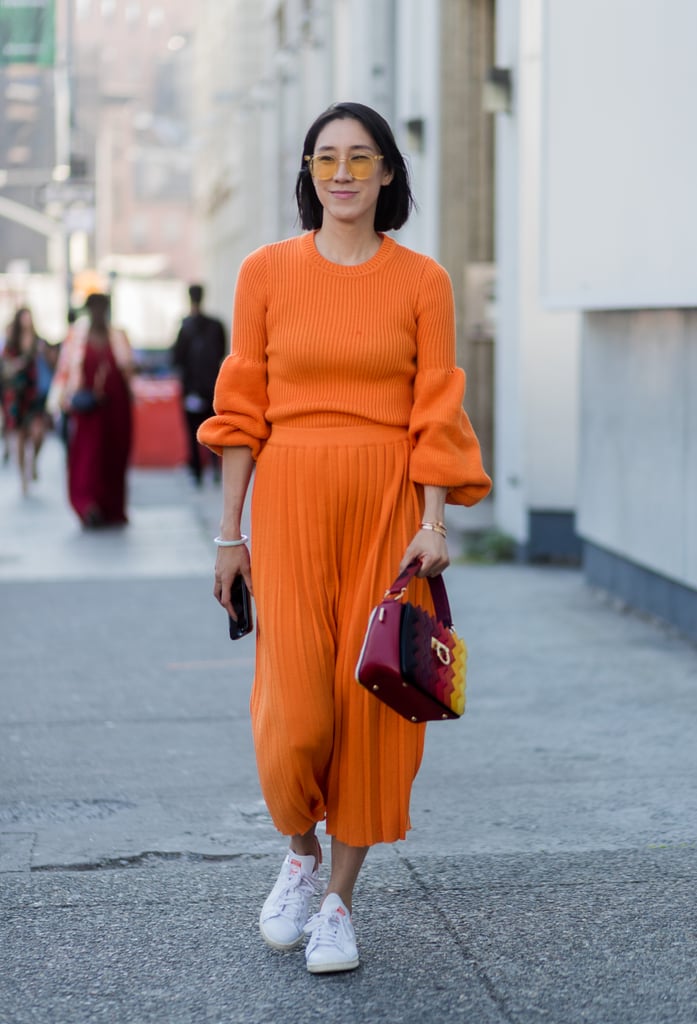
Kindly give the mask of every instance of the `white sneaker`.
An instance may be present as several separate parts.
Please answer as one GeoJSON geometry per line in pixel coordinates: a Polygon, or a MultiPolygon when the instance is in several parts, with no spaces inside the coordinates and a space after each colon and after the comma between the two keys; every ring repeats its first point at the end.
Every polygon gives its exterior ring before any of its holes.
{"type": "Polygon", "coordinates": [[[319,879],[319,856],[315,867],[316,859],[314,855],[300,856],[289,849],[277,881],[265,902],[260,913],[259,924],[261,935],[269,946],[281,950],[291,950],[303,940],[303,929],[310,915],[310,903],[313,897],[320,892],[322,885],[319,879]]]}
{"type": "Polygon", "coordinates": [[[320,911],[311,918],[305,926],[304,931],[311,936],[305,951],[308,970],[312,973],[324,973],[356,969],[360,965],[354,930],[350,913],[338,894],[330,893],[325,899],[320,911]]]}

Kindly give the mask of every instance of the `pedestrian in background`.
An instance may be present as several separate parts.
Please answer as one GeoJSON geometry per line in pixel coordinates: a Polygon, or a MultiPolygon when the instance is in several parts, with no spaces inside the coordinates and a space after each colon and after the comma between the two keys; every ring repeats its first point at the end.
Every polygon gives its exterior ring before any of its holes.
{"type": "Polygon", "coordinates": [[[71,504],[84,526],[90,528],[127,523],[126,476],[132,436],[132,405],[130,387],[134,359],[126,333],[109,325],[109,296],[95,292],[86,301],[89,323],[78,322],[62,347],[50,399],[51,408],[61,408],[68,418],[68,491],[71,504]]]}
{"type": "Polygon", "coordinates": [[[358,685],[354,673],[370,612],[403,567],[417,558],[421,563],[412,598],[432,609],[427,579],[449,565],[444,522],[444,502],[472,505],[489,493],[490,481],[482,466],[479,444],[462,406],[465,377],[455,364],[454,302],[449,275],[434,260],[405,248],[384,233],[404,225],[413,202],[406,165],[387,122],[373,110],[358,103],[340,103],[321,114],[306,135],[295,189],[303,235],[258,249],[244,261],[237,280],[231,353],[221,368],[215,394],[215,416],[202,425],[198,437],[223,457],[223,510],[214,585],[215,598],[234,616],[229,590],[240,572],[255,595],[258,625],[251,716],[262,792],[276,828],[289,838],[289,851],[259,918],[262,937],[274,949],[289,950],[311,935],[304,955],[312,973],[354,969],[360,963],[351,916],[354,887],[369,847],[406,837],[411,787],[422,757],[425,726],[409,723],[358,685]],[[318,874],[323,852],[314,830],[323,819],[331,839],[331,871],[319,912],[310,918],[312,898],[323,888],[318,874]],[[252,561],[239,521],[253,468],[252,561]]]}
{"type": "Polygon", "coordinates": [[[9,433],[6,429],[4,406],[4,390],[2,360],[7,338],[11,325],[8,325],[6,329],[0,334],[0,415],[1,421],[0,428],[0,432],[2,436],[2,460],[3,464],[7,464],[10,459],[9,433]]]}
{"type": "MultiPolygon", "coordinates": [[[[196,486],[202,485],[203,472],[201,447],[197,439],[197,432],[202,423],[213,414],[213,395],[218,372],[224,357],[226,344],[225,330],[221,321],[203,313],[202,308],[204,289],[199,283],[189,286],[190,312],[183,320],[172,353],[173,366],[179,371],[182,387],[182,405],[186,428],[189,456],[189,466],[196,486]]],[[[209,456],[214,479],[220,479],[220,462],[218,456],[211,452],[209,456]]]]}
{"type": "Polygon", "coordinates": [[[52,370],[48,344],[36,332],[31,311],[25,307],[18,309],[9,327],[1,359],[4,430],[8,453],[13,448],[20,476],[22,493],[27,495],[30,481],[38,479],[38,458],[45,436],[47,424],[45,406],[52,370]]]}

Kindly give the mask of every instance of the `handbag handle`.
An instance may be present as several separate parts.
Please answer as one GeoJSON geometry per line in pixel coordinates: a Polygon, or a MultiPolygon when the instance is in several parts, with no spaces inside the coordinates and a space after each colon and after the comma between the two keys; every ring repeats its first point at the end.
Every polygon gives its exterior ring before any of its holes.
{"type": "MultiPolygon", "coordinates": [[[[442,573],[434,577],[427,577],[434,605],[436,616],[446,628],[452,628],[452,616],[442,573]]],[[[384,594],[383,601],[390,599],[397,601],[403,596],[407,589],[409,583],[417,573],[421,564],[419,559],[413,559],[384,594]]]]}

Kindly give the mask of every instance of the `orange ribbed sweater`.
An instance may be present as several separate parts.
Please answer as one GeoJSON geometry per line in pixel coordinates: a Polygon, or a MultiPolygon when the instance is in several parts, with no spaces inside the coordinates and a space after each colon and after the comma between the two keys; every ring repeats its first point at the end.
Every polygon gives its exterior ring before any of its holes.
{"type": "Polygon", "coordinates": [[[472,505],[487,495],[492,483],[483,469],[478,441],[462,408],[466,376],[455,364],[455,325],[452,287],[446,271],[432,259],[402,246],[386,235],[373,258],[355,267],[329,263],[316,249],[313,232],[258,249],[241,266],[235,296],[231,355],[224,361],[217,382],[214,404],[216,414],[200,427],[199,440],[219,453],[226,446],[248,445],[257,458],[274,425],[320,428],[378,424],[407,428],[411,442],[410,477],[415,483],[448,487],[448,502],[472,505]]]}

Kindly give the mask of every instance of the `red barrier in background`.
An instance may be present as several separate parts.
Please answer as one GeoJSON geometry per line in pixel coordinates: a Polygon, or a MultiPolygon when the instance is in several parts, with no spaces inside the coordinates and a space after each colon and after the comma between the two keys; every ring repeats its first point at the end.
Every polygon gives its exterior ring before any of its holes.
{"type": "Polygon", "coordinates": [[[166,468],[188,463],[187,444],[181,404],[181,389],[179,380],[174,378],[145,378],[136,376],[132,382],[134,418],[134,438],[131,459],[132,466],[166,468]]]}

